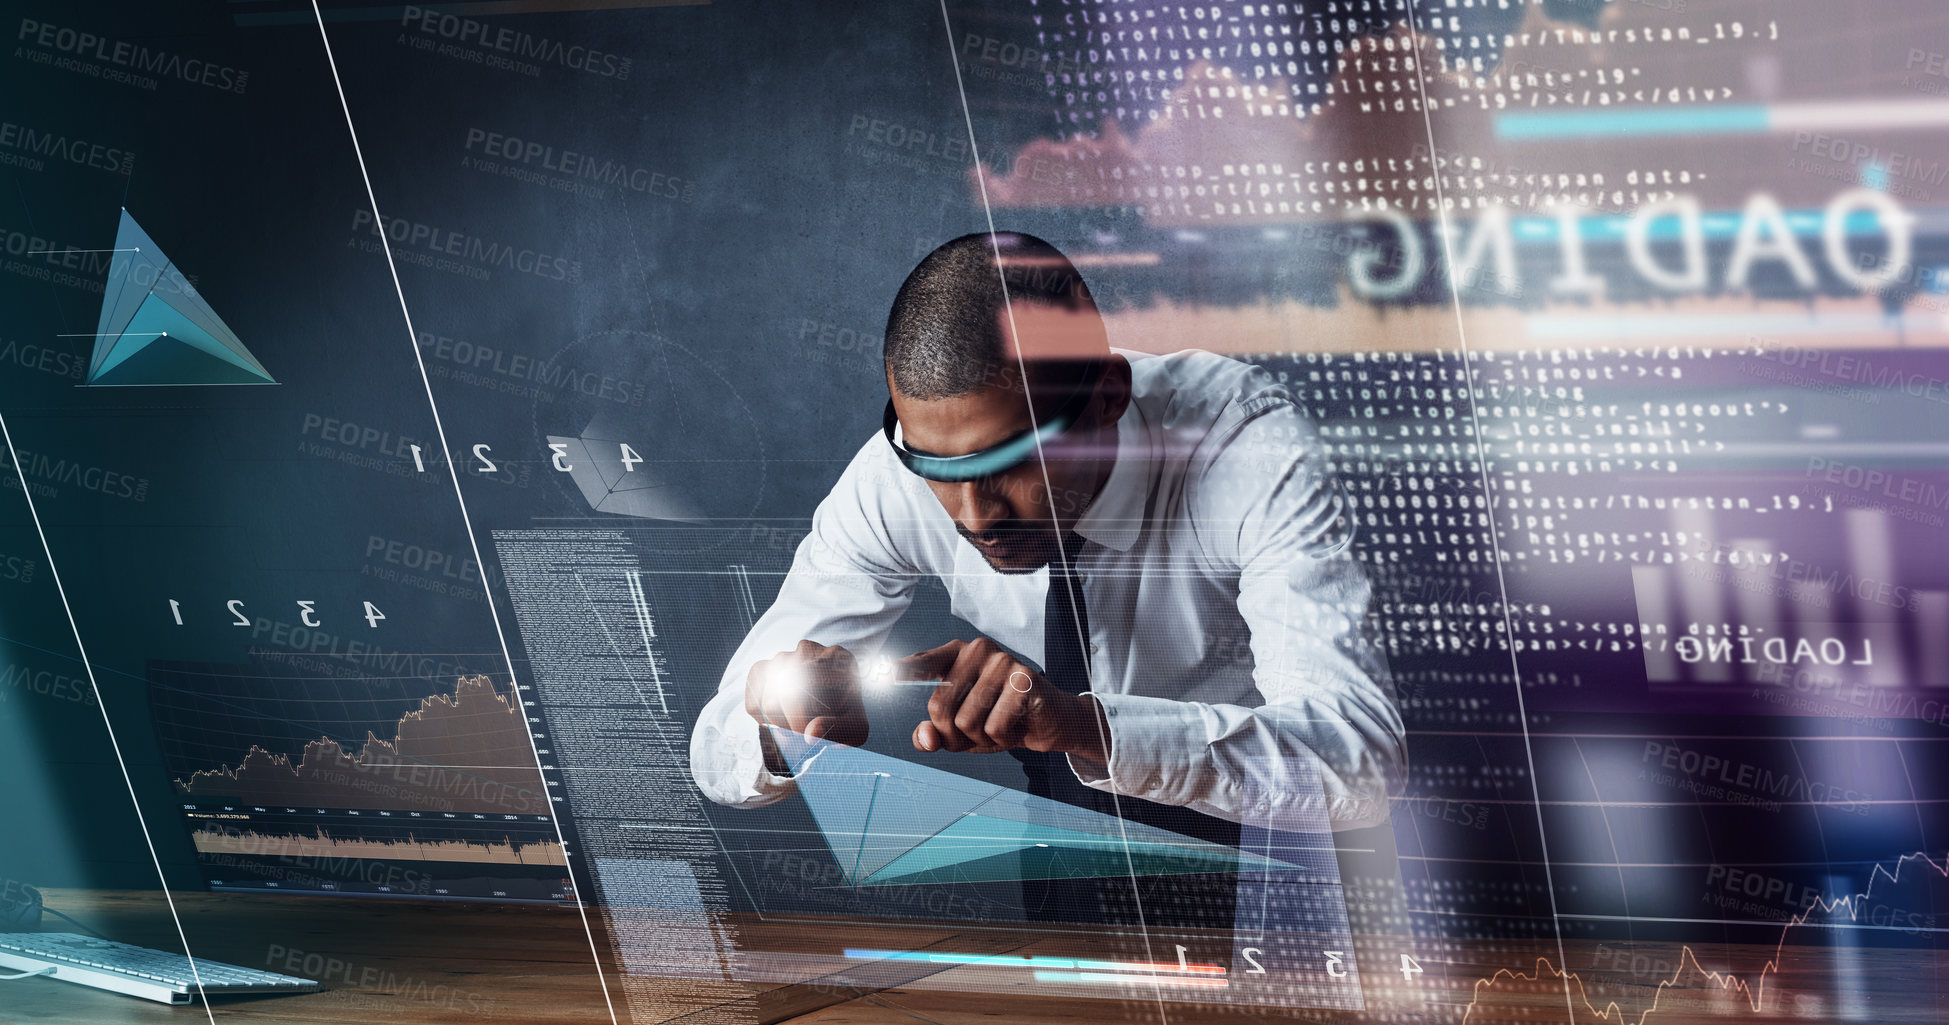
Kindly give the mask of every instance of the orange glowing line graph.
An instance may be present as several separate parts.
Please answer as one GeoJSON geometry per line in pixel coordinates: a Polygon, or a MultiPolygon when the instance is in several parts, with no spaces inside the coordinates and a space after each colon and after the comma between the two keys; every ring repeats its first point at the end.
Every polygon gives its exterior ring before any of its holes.
{"type": "MultiPolygon", "coordinates": [[[[1752,1011],[1759,1014],[1763,1004],[1768,974],[1777,974],[1788,934],[1793,928],[1803,925],[1816,910],[1828,914],[1845,905],[1851,922],[1858,916],[1859,902],[1865,902],[1871,897],[1877,877],[1886,876],[1892,883],[1898,883],[1903,865],[1917,860],[1949,879],[1949,854],[1939,866],[1922,851],[1898,858],[1892,873],[1879,864],[1875,865],[1864,892],[1829,900],[1817,896],[1812,904],[1788,921],[1784,927],[1773,958],[1762,966],[1757,987],[1749,987],[1745,981],[1730,973],[1720,973],[1704,969],[1689,945],[1684,945],[1671,978],[1660,982],[1651,1004],[1633,1025],[1641,1025],[1656,1011],[1665,991],[1675,986],[1684,975],[1688,964],[1721,988],[1744,994],[1752,1011]]],[[[1472,998],[1461,1021],[1466,1025],[1481,1000],[1483,986],[1492,986],[1502,978],[1530,982],[1539,981],[1547,970],[1552,977],[1576,981],[1578,996],[1594,1018],[1601,1021],[1624,1021],[1624,1012],[1616,1001],[1611,1001],[1602,1012],[1593,1005],[1577,973],[1556,970],[1545,957],[1538,957],[1536,972],[1528,976],[1505,968],[1475,983],[1472,998]]]]}

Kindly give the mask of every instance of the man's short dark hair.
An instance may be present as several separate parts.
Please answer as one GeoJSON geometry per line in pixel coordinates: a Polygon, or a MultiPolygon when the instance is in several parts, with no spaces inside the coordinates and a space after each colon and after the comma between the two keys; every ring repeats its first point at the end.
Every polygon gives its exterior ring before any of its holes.
{"type": "MultiPolygon", "coordinates": [[[[967,234],[937,247],[910,273],[894,299],[885,334],[884,359],[895,388],[904,396],[922,400],[962,396],[1015,376],[1018,355],[1007,350],[1002,325],[1010,305],[1037,304],[1095,314],[1095,307],[1080,273],[1066,256],[1048,242],[1021,232],[967,234]]],[[[1109,355],[1106,344],[1083,359],[1066,358],[1046,364],[1053,377],[1071,379],[1109,355]]]]}

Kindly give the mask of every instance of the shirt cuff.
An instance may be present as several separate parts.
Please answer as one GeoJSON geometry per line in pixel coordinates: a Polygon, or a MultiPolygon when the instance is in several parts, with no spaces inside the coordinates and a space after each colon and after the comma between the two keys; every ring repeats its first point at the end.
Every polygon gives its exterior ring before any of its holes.
{"type": "Polygon", "coordinates": [[[753,799],[753,803],[769,803],[774,800],[787,796],[796,789],[796,775],[781,775],[771,772],[769,768],[761,764],[749,797],[753,799]]]}
{"type": "Polygon", "coordinates": [[[1195,778],[1198,762],[1204,759],[1208,744],[1201,704],[1146,696],[1092,693],[1085,695],[1102,706],[1110,737],[1110,765],[1069,755],[1069,765],[1080,783],[1098,790],[1174,806],[1185,806],[1198,798],[1201,783],[1195,778]]]}
{"type": "MultiPolygon", "coordinates": [[[[797,792],[797,774],[773,773],[765,760],[758,733],[764,728],[740,709],[733,714],[725,725],[730,734],[712,726],[701,729],[694,741],[704,754],[693,758],[693,764],[716,768],[715,779],[698,779],[701,788],[719,803],[741,807],[762,807],[790,797],[797,792]]],[[[819,755],[815,751],[797,762],[801,774],[819,755]]],[[[797,735],[787,733],[779,742],[783,755],[797,735]]],[[[805,745],[804,738],[797,738],[798,744],[805,745]]]]}

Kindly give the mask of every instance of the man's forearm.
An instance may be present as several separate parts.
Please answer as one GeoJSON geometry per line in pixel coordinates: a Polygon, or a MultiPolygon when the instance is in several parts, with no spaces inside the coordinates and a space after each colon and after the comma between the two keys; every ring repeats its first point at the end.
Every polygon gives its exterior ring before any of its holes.
{"type": "Polygon", "coordinates": [[[1058,752],[1100,765],[1108,766],[1112,747],[1110,727],[1102,703],[1086,695],[1075,697],[1080,710],[1073,715],[1058,752]]]}
{"type": "Polygon", "coordinates": [[[1115,761],[1071,751],[1071,765],[1084,785],[1162,804],[1191,807],[1206,814],[1239,822],[1308,821],[1314,813],[1337,829],[1383,820],[1398,755],[1388,725],[1359,705],[1324,697],[1287,706],[1214,705],[1151,697],[1106,694],[1103,703],[1110,722],[1116,723],[1115,761]]]}

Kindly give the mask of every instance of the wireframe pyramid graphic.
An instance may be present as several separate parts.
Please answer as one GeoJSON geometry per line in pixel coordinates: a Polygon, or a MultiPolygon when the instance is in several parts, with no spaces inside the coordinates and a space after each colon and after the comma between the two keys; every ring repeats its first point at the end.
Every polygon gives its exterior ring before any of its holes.
{"type": "Polygon", "coordinates": [[[196,385],[277,383],[124,208],[121,214],[86,383],[93,385],[196,385]]]}
{"type": "Polygon", "coordinates": [[[853,747],[781,733],[779,747],[796,772],[798,786],[849,885],[936,884],[1014,879],[1070,878],[1291,870],[1298,866],[1232,848],[853,747]]]}

